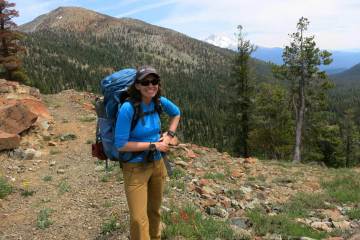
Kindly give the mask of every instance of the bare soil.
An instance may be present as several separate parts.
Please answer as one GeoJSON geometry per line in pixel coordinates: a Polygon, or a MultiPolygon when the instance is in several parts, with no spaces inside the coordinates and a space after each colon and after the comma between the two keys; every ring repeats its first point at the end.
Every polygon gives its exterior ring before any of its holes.
{"type": "Polygon", "coordinates": [[[36,128],[32,129],[23,136],[22,143],[24,147],[36,149],[42,153],[41,157],[30,160],[16,159],[9,157],[9,153],[2,153],[0,157],[0,173],[11,179],[10,183],[13,187],[13,193],[0,201],[0,239],[99,239],[127,239],[128,231],[126,224],[128,216],[127,207],[121,176],[118,165],[111,167],[111,173],[100,169],[103,163],[99,163],[91,155],[91,146],[90,141],[94,141],[95,127],[94,112],[87,109],[94,95],[69,91],[65,91],[59,94],[43,96],[43,100],[47,104],[54,119],[48,131],[51,135],[50,141],[56,142],[56,146],[48,146],[48,141],[44,140],[40,130],[36,128]],[[49,227],[42,229],[38,227],[38,219],[41,209],[49,209],[49,219],[52,223],[49,227]],[[111,217],[117,219],[119,229],[110,235],[102,234],[102,228],[111,217]],[[59,136],[67,133],[75,134],[76,138],[72,140],[60,141],[59,136]],[[34,191],[31,196],[24,196],[24,190],[29,192],[34,191]],[[50,181],[43,180],[47,176],[50,181]]]}

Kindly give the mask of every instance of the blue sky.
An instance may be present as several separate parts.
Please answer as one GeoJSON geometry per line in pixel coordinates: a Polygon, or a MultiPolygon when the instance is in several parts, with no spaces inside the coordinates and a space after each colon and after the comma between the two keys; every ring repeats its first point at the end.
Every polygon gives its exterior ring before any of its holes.
{"type": "Polygon", "coordinates": [[[247,38],[257,45],[269,47],[282,47],[289,42],[288,34],[296,31],[296,23],[301,16],[307,17],[310,21],[309,33],[314,34],[319,48],[335,50],[356,49],[360,51],[360,0],[238,0],[160,0],[156,1],[142,0],[125,0],[119,1],[109,0],[15,0],[8,2],[16,2],[16,8],[21,16],[13,20],[19,25],[30,21],[40,15],[48,12],[60,6],[78,6],[116,17],[127,17],[139,19],[152,24],[172,29],[201,40],[212,34],[234,37],[238,23],[243,25],[247,38]]]}

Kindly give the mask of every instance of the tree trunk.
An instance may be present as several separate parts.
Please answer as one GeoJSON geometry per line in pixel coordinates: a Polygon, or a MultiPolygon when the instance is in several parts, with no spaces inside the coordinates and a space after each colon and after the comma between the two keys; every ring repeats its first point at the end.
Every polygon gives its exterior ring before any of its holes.
{"type": "Polygon", "coordinates": [[[245,158],[248,158],[249,156],[248,142],[249,136],[249,124],[248,109],[246,109],[243,115],[242,123],[243,141],[243,147],[244,151],[243,154],[245,158]]]}
{"type": "Polygon", "coordinates": [[[351,137],[350,135],[351,133],[348,128],[346,132],[347,136],[346,137],[346,161],[345,166],[348,168],[350,166],[350,162],[351,148],[352,140],[351,142],[351,137]]]}
{"type": "Polygon", "coordinates": [[[299,87],[300,89],[300,95],[299,93],[300,101],[300,105],[298,109],[296,110],[298,114],[297,113],[296,126],[296,133],[295,146],[293,158],[293,163],[297,163],[301,162],[301,156],[302,130],[304,121],[305,109],[305,102],[304,81],[302,80],[299,87]]]}

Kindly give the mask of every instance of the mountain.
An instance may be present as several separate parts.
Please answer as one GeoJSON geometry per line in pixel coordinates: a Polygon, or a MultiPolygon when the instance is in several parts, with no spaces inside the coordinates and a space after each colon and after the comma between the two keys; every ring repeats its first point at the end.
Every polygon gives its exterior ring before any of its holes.
{"type": "MultiPolygon", "coordinates": [[[[224,133],[228,107],[226,90],[229,86],[230,75],[234,56],[234,52],[195,39],[175,31],[146,23],[142,21],[126,18],[115,18],[82,8],[74,7],[60,7],[49,13],[41,16],[30,22],[19,27],[27,36],[24,42],[28,53],[24,61],[24,66],[31,79],[31,84],[37,87],[44,93],[52,93],[71,88],[79,90],[86,90],[99,93],[99,81],[110,73],[122,68],[143,65],[152,65],[157,68],[162,78],[162,88],[164,95],[176,102],[181,107],[183,118],[181,128],[187,137],[187,141],[215,147],[222,150],[226,147],[224,133]]],[[[261,61],[253,59],[251,63],[260,81],[272,81],[271,66],[261,61]]]]}
{"type": "MultiPolygon", "coordinates": [[[[326,71],[328,74],[332,74],[339,73],[348,69],[360,62],[360,50],[354,49],[350,51],[345,51],[329,50],[332,54],[333,61],[330,65],[326,66],[321,66],[321,69],[326,71]]],[[[258,46],[256,50],[252,55],[252,57],[267,62],[271,62],[277,64],[282,64],[282,53],[283,49],[278,47],[270,48],[258,46]]],[[[203,40],[206,42],[212,44],[216,46],[233,50],[236,50],[236,40],[222,35],[214,35],[214,34],[203,40]]]]}
{"type": "Polygon", "coordinates": [[[235,50],[237,49],[236,40],[223,35],[217,35],[213,34],[208,37],[209,38],[204,39],[204,41],[210,44],[223,48],[232,49],[230,50],[235,50]]]}
{"type": "Polygon", "coordinates": [[[347,70],[340,73],[331,75],[331,78],[334,79],[335,83],[338,85],[347,85],[350,87],[359,86],[360,88],[360,63],[359,63],[347,70]]]}
{"type": "Polygon", "coordinates": [[[275,47],[276,48],[272,48],[260,47],[260,45],[252,55],[255,58],[268,62],[271,62],[280,65],[283,63],[282,56],[283,49],[275,47]]]}

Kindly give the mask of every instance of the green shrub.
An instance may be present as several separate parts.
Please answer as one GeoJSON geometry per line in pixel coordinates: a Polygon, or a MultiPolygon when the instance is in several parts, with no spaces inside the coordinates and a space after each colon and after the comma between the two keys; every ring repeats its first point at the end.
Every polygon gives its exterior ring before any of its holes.
{"type": "Polygon", "coordinates": [[[114,231],[118,228],[117,221],[116,217],[114,216],[109,217],[111,218],[106,219],[104,223],[102,224],[101,228],[101,232],[102,234],[106,234],[110,233],[114,231]]]}
{"type": "Polygon", "coordinates": [[[97,119],[96,116],[90,115],[86,116],[83,116],[79,118],[79,121],[82,122],[92,122],[96,120],[97,119]]]}
{"type": "Polygon", "coordinates": [[[222,173],[217,173],[207,172],[204,176],[205,179],[210,179],[219,180],[223,180],[225,179],[225,175],[222,173]]]}
{"type": "Polygon", "coordinates": [[[0,199],[4,198],[6,196],[12,192],[12,188],[3,177],[0,177],[0,199]]]}
{"type": "Polygon", "coordinates": [[[20,189],[21,193],[21,195],[25,197],[31,196],[36,192],[34,190],[24,189],[20,189]]]}
{"type": "Polygon", "coordinates": [[[285,240],[287,236],[288,237],[308,237],[318,239],[322,239],[327,236],[326,233],[320,232],[313,229],[312,228],[299,223],[297,223],[284,214],[281,214],[273,216],[269,216],[263,211],[259,209],[254,209],[247,212],[246,214],[249,219],[253,225],[252,229],[253,228],[256,234],[261,235],[266,235],[267,233],[276,234],[280,234],[285,240]]]}
{"type": "Polygon", "coordinates": [[[47,182],[48,181],[52,181],[52,176],[44,176],[43,179],[43,181],[47,182]]]}
{"type": "Polygon", "coordinates": [[[325,204],[326,201],[330,201],[330,199],[327,194],[315,193],[310,193],[300,192],[298,193],[292,197],[290,199],[284,206],[284,210],[287,215],[293,217],[305,217],[308,215],[309,211],[317,209],[324,209],[332,207],[330,206],[325,204]]]}
{"type": "Polygon", "coordinates": [[[347,216],[348,214],[349,218],[354,220],[357,219],[355,220],[360,220],[360,208],[357,208],[347,211],[347,216]]]}
{"type": "Polygon", "coordinates": [[[360,202],[360,177],[355,172],[349,171],[341,171],[341,175],[338,175],[331,180],[322,182],[322,185],[326,190],[333,200],[339,203],[356,203],[360,202]]]}
{"type": "Polygon", "coordinates": [[[110,178],[111,178],[111,174],[105,173],[107,174],[102,175],[100,179],[101,182],[109,182],[110,178]]]}
{"type": "Polygon", "coordinates": [[[174,168],[173,172],[173,176],[172,174],[171,179],[179,179],[185,176],[185,171],[179,168],[174,168]]]}
{"type": "Polygon", "coordinates": [[[186,239],[204,239],[208,240],[217,239],[233,239],[234,235],[233,230],[229,227],[229,223],[213,219],[213,218],[203,216],[200,212],[196,210],[194,206],[188,205],[181,209],[177,208],[163,214],[163,222],[167,225],[163,233],[165,239],[171,239],[176,236],[182,236],[186,239]]]}
{"type": "Polygon", "coordinates": [[[46,208],[41,210],[40,211],[37,217],[37,226],[39,229],[43,229],[47,228],[54,223],[49,218],[49,217],[52,211],[52,209],[46,208]]]}
{"type": "Polygon", "coordinates": [[[59,194],[64,194],[65,192],[69,192],[71,188],[68,182],[67,182],[63,180],[63,181],[60,182],[58,186],[59,190],[59,194]]]}

